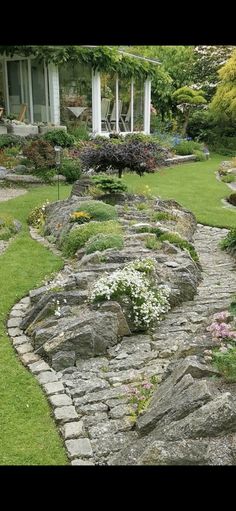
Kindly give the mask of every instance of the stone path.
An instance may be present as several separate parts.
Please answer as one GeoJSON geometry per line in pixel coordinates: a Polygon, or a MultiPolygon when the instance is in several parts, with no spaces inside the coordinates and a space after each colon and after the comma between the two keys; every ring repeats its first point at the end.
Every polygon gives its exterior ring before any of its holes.
{"type": "Polygon", "coordinates": [[[52,406],[55,419],[64,438],[67,451],[72,465],[112,464],[112,459],[127,445],[139,436],[135,428],[135,405],[130,402],[130,389],[145,381],[149,381],[154,375],[160,381],[167,371],[172,360],[205,351],[207,343],[205,332],[205,324],[211,314],[228,306],[232,297],[236,292],[236,266],[234,260],[219,248],[219,241],[227,235],[227,230],[199,225],[195,235],[194,243],[199,255],[203,270],[203,279],[194,300],[187,302],[173,309],[156,329],[153,335],[141,334],[123,338],[122,342],[108,350],[107,356],[93,358],[77,362],[77,367],[70,367],[60,372],[55,372],[35,354],[27,336],[19,328],[20,321],[30,299],[25,298],[13,308],[8,322],[9,334],[13,339],[13,343],[22,360],[36,376],[47,395],[52,406]]]}
{"type": "Polygon", "coordinates": [[[0,202],[7,201],[11,199],[15,198],[21,195],[23,195],[28,192],[27,191],[26,189],[22,189],[16,188],[18,189],[8,188],[1,188],[0,186],[0,202]]]}

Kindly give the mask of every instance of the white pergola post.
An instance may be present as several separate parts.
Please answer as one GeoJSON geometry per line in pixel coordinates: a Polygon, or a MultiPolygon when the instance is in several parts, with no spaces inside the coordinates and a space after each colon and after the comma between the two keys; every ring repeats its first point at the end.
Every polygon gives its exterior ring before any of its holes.
{"type": "Polygon", "coordinates": [[[58,66],[55,65],[50,63],[48,66],[49,88],[50,103],[51,123],[55,125],[60,125],[60,103],[59,82],[59,77],[58,66]]]}
{"type": "Polygon", "coordinates": [[[97,71],[93,71],[92,74],[92,130],[94,135],[99,134],[101,134],[101,86],[100,73],[97,71]]]}
{"type": "Polygon", "coordinates": [[[146,134],[150,134],[150,117],[151,97],[151,80],[148,78],[147,78],[144,84],[144,133],[146,134]]]}

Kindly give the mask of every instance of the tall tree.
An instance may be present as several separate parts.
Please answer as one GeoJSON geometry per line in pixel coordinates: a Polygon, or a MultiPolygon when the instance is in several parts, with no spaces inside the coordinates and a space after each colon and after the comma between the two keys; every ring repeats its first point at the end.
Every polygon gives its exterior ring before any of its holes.
{"type": "Polygon", "coordinates": [[[190,114],[196,106],[206,103],[205,99],[202,92],[194,90],[187,86],[185,86],[176,90],[173,94],[173,98],[181,112],[182,112],[184,117],[183,130],[183,135],[185,135],[187,130],[190,114]]]}
{"type": "Polygon", "coordinates": [[[209,101],[211,100],[216,91],[216,88],[219,82],[219,76],[218,72],[221,67],[225,64],[232,54],[236,46],[217,45],[219,46],[201,46],[196,46],[194,50],[194,56],[195,62],[193,70],[193,80],[197,88],[200,89],[201,88],[205,93],[205,98],[209,101]]]}
{"type": "Polygon", "coordinates": [[[225,65],[221,68],[219,72],[220,82],[217,88],[217,90],[210,107],[211,112],[213,113],[216,120],[225,123],[236,123],[236,49],[232,54],[231,58],[227,61],[225,65]]]}

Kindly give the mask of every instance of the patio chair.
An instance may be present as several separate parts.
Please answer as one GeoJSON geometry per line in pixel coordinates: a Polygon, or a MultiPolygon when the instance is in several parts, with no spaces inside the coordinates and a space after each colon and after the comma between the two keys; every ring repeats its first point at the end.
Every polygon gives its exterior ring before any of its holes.
{"type": "MultiPolygon", "coordinates": [[[[111,129],[113,126],[113,132],[116,128],[116,102],[115,100],[113,106],[109,121],[111,129]]],[[[122,101],[120,100],[118,100],[118,115],[119,123],[121,118],[122,105],[122,101]]]]}
{"type": "Polygon", "coordinates": [[[101,103],[101,121],[102,125],[104,124],[107,131],[110,131],[111,129],[108,116],[109,116],[110,104],[110,99],[106,98],[102,98],[101,103]]]}
{"type": "Polygon", "coordinates": [[[125,131],[130,131],[131,129],[130,125],[131,117],[131,104],[130,102],[127,112],[123,114],[121,113],[120,119],[125,131]]]}
{"type": "Polygon", "coordinates": [[[21,107],[17,120],[21,122],[25,121],[24,120],[27,107],[27,104],[22,104],[20,105],[21,107]]]}

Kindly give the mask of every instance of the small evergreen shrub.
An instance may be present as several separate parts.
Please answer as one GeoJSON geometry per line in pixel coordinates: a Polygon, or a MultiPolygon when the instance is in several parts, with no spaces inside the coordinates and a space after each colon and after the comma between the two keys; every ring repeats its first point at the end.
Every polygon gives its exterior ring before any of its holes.
{"type": "Polygon", "coordinates": [[[80,178],[81,174],[81,164],[79,159],[76,159],[64,158],[62,163],[60,167],[60,174],[64,175],[66,177],[66,181],[69,183],[73,183],[80,178]]]}
{"type": "Polygon", "coordinates": [[[105,234],[101,233],[91,237],[85,245],[85,250],[87,255],[96,251],[103,251],[110,248],[118,249],[122,249],[124,244],[122,236],[117,234],[118,235],[112,234],[105,234]]]}
{"type": "Polygon", "coordinates": [[[145,247],[152,250],[159,250],[161,248],[162,244],[160,241],[152,237],[150,237],[145,240],[145,247]]]}
{"type": "Polygon", "coordinates": [[[111,221],[99,222],[90,222],[86,224],[80,225],[74,228],[67,234],[63,237],[61,245],[63,252],[65,256],[73,256],[78,249],[82,248],[89,239],[97,234],[119,234],[123,231],[121,225],[117,222],[110,220],[111,221]]]}
{"type": "Polygon", "coordinates": [[[196,157],[196,161],[206,161],[207,158],[205,153],[200,150],[194,150],[193,153],[196,157]]]}
{"type": "Polygon", "coordinates": [[[69,147],[73,146],[76,140],[74,136],[61,129],[54,129],[50,131],[49,131],[44,135],[43,136],[44,139],[54,146],[69,147]]]}
{"type": "Polygon", "coordinates": [[[236,381],[236,347],[231,347],[225,352],[224,352],[217,350],[213,351],[212,357],[212,361],[215,368],[219,371],[226,381],[231,382],[232,382],[236,381]]]}
{"type": "Polygon", "coordinates": [[[120,179],[113,177],[112,177],[105,175],[100,175],[98,176],[92,176],[92,179],[96,186],[105,193],[111,193],[109,194],[115,193],[113,194],[119,193],[126,192],[128,188],[126,184],[120,179]]]}
{"type": "Polygon", "coordinates": [[[90,216],[91,220],[103,221],[116,219],[117,218],[117,214],[116,209],[112,206],[101,201],[92,200],[90,201],[86,201],[82,203],[81,202],[81,206],[77,207],[76,211],[82,211],[88,213],[90,216]]]}

